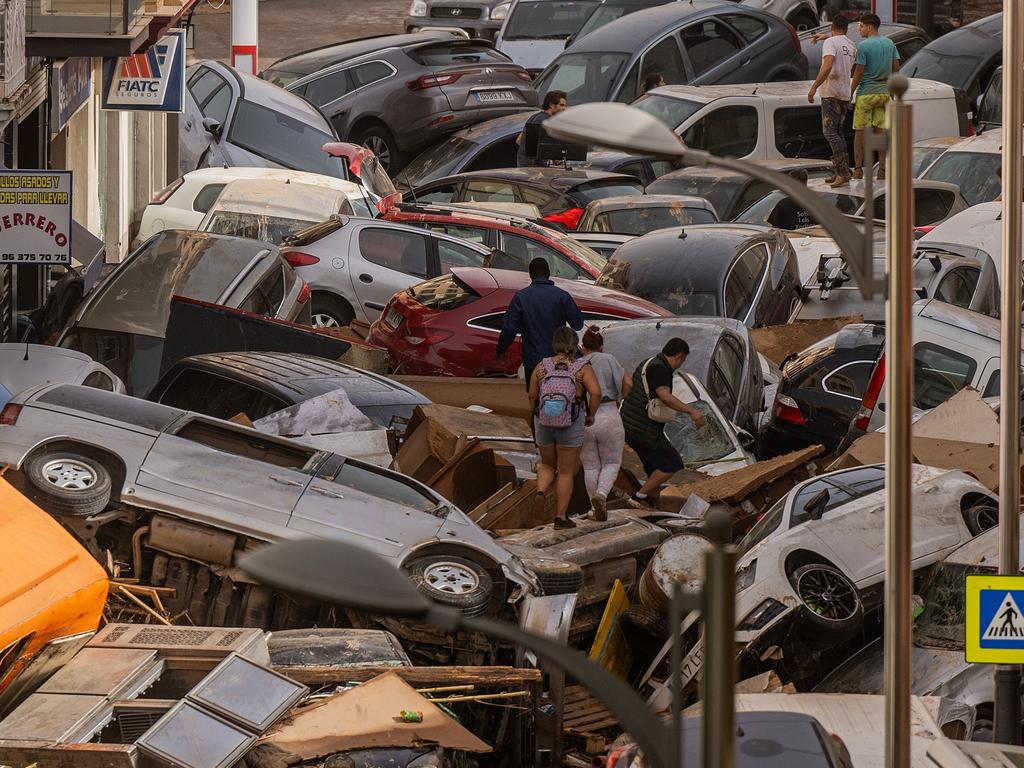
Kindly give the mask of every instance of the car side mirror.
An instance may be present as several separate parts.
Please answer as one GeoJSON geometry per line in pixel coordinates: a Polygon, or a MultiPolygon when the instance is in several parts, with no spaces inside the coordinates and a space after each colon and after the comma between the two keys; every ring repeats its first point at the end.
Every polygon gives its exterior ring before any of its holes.
{"type": "Polygon", "coordinates": [[[818,520],[822,517],[830,499],[830,494],[827,489],[823,489],[812,497],[805,506],[805,510],[809,513],[810,519],[814,520],[818,520]]]}
{"type": "Polygon", "coordinates": [[[205,117],[202,121],[202,126],[206,132],[219,139],[221,135],[222,126],[220,122],[213,118],[205,117]]]}
{"type": "Polygon", "coordinates": [[[741,446],[745,449],[752,449],[756,442],[754,436],[744,429],[741,428],[737,430],[737,437],[741,446]]]}

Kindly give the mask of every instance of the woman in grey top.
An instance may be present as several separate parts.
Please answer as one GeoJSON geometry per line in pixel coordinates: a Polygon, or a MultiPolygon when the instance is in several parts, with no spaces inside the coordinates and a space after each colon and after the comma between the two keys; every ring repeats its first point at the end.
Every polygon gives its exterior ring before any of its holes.
{"type": "Polygon", "coordinates": [[[603,337],[598,326],[590,326],[584,334],[582,341],[583,350],[598,381],[601,392],[601,403],[594,415],[594,422],[585,429],[582,454],[585,482],[590,497],[595,519],[600,521],[607,520],[607,497],[618,475],[621,464],[625,438],[624,429],[618,410],[618,403],[627,396],[632,387],[632,379],[613,355],[603,352],[603,337]]]}

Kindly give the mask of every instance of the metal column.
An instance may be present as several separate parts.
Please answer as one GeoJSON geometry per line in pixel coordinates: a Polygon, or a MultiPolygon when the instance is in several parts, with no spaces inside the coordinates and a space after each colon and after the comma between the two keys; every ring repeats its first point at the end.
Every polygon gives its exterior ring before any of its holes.
{"type": "MultiPolygon", "coordinates": [[[[1019,420],[1021,333],[1021,279],[1022,125],[1024,121],[1024,104],[1021,99],[1024,85],[1021,62],[1024,58],[1024,16],[1019,0],[1004,1],[1003,28],[1002,212],[1001,229],[1001,337],[999,515],[999,574],[1017,575],[1019,571],[1020,439],[1019,420]]],[[[1020,744],[1020,695],[1021,675],[1019,666],[999,666],[995,674],[995,741],[999,743],[1020,744]]]]}
{"type": "Polygon", "coordinates": [[[258,8],[259,0],[232,0],[231,7],[231,66],[254,75],[258,74],[258,8]]]}
{"type": "Polygon", "coordinates": [[[732,514],[716,505],[705,514],[704,532],[714,545],[705,555],[705,571],[703,593],[704,609],[705,665],[703,687],[702,765],[706,768],[734,768],[736,744],[735,707],[736,664],[735,621],[735,604],[736,600],[735,577],[736,556],[735,549],[729,545],[732,534],[732,514]]]}
{"type": "Polygon", "coordinates": [[[911,258],[914,205],[912,182],[912,106],[901,99],[909,84],[905,77],[896,74],[890,81],[890,91],[894,97],[888,108],[889,140],[886,198],[888,290],[886,333],[887,426],[885,459],[886,487],[885,520],[886,535],[885,630],[885,763],[888,768],[910,768],[910,682],[912,570],[911,565],[911,476],[912,346],[911,306],[912,302],[911,258]]]}

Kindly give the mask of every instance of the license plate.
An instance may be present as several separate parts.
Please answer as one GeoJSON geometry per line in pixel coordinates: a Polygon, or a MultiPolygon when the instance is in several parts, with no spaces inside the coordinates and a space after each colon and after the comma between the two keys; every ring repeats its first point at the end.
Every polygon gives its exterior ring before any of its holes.
{"type": "Polygon", "coordinates": [[[384,320],[385,324],[393,328],[398,328],[403,319],[403,314],[396,309],[392,308],[387,313],[384,320]]]}
{"type": "Polygon", "coordinates": [[[517,100],[514,92],[510,91],[482,91],[475,94],[478,102],[512,102],[517,100]]]}

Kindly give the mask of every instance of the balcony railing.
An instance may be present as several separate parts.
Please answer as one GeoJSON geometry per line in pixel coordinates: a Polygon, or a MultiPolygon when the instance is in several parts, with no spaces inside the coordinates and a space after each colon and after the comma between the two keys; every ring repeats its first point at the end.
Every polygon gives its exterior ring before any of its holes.
{"type": "Polygon", "coordinates": [[[71,34],[80,36],[129,35],[144,18],[144,2],[140,0],[26,0],[26,29],[29,34],[71,34]]]}

